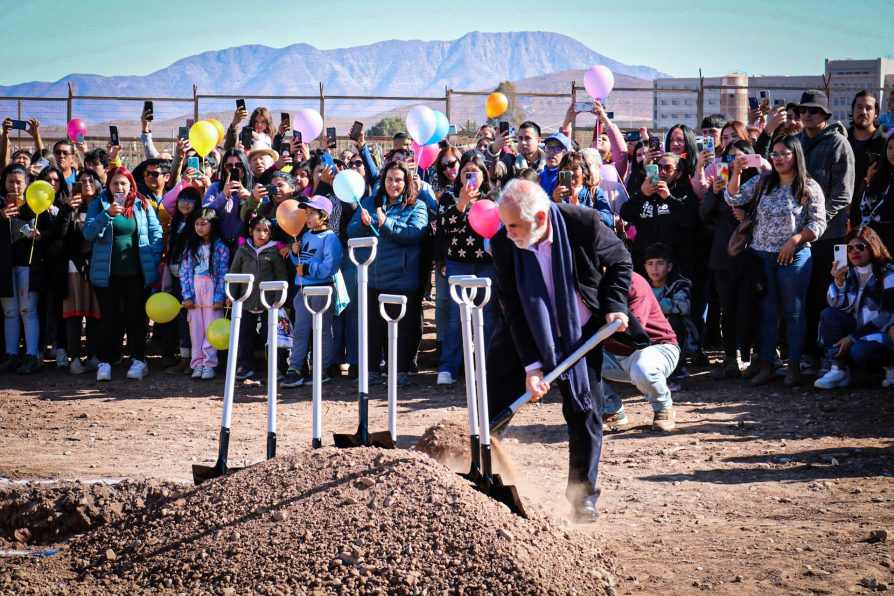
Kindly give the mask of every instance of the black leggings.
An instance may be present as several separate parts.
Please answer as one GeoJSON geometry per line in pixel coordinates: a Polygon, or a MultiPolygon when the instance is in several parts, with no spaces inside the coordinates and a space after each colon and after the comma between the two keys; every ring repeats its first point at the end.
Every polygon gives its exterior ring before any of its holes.
{"type": "Polygon", "coordinates": [[[750,361],[752,344],[755,336],[754,331],[757,325],[756,306],[758,299],[754,294],[752,287],[752,280],[750,274],[741,271],[735,266],[729,269],[722,270],[718,269],[712,270],[716,281],[716,285],[721,307],[721,317],[723,348],[725,357],[729,359],[735,359],[738,351],[743,361],[750,361]]]}
{"type": "Polygon", "coordinates": [[[67,341],[67,349],[72,359],[79,358],[85,355],[82,349],[81,335],[83,326],[82,321],[86,317],[86,356],[89,358],[96,355],[100,330],[100,320],[93,317],[72,316],[64,319],[64,328],[65,332],[62,336],[66,337],[67,341]]]}
{"type": "Polygon", "coordinates": [[[144,361],[145,357],[147,325],[145,306],[147,294],[142,275],[131,276],[111,276],[107,287],[93,286],[100,306],[101,317],[100,324],[100,339],[97,352],[100,361],[106,363],[115,363],[121,358],[123,351],[124,333],[126,328],[128,352],[132,359],[144,361]]]}
{"type": "MultiPolygon", "coordinates": [[[[369,331],[368,335],[369,373],[378,374],[381,354],[387,354],[387,323],[380,314],[378,298],[382,294],[394,294],[407,296],[406,314],[398,323],[398,351],[397,366],[398,372],[409,372],[411,363],[416,353],[419,343],[419,324],[421,309],[421,295],[418,290],[409,291],[403,290],[378,290],[370,288],[368,295],[368,323],[369,331]]],[[[399,312],[399,306],[389,306],[386,310],[390,316],[396,316],[399,312]]]]}

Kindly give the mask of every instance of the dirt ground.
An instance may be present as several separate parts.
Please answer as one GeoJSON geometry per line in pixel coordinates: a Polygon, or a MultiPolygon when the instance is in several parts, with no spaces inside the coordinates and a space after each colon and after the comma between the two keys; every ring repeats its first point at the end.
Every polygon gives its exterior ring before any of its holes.
{"type": "MultiPolygon", "coordinates": [[[[607,429],[601,468],[601,519],[593,525],[568,525],[570,531],[590,534],[619,571],[617,593],[675,594],[708,591],[738,594],[868,593],[894,587],[894,479],[894,390],[882,389],[876,377],[848,389],[820,392],[808,386],[788,391],[779,383],[755,391],[740,380],[713,382],[705,369],[696,369],[676,396],[677,430],[666,435],[650,432],[651,411],[632,387],[619,385],[631,423],[620,429],[607,429]]],[[[13,481],[44,479],[150,479],[191,482],[191,464],[212,462],[216,457],[224,374],[209,382],[161,373],[157,358],[150,359],[151,375],[143,381],[126,380],[124,364],[114,367],[112,383],[96,383],[91,376],[74,377],[48,366],[35,376],[0,376],[0,477],[13,481]]],[[[567,440],[557,397],[551,394],[542,405],[524,408],[507,432],[502,446],[514,465],[520,494],[529,502],[561,515],[568,512],[563,496],[567,466],[567,440]]],[[[427,429],[441,420],[466,425],[464,386],[438,387],[430,366],[399,394],[398,447],[410,449],[427,429]]],[[[264,459],[266,439],[266,391],[263,383],[238,386],[230,451],[232,466],[264,459]]],[[[306,387],[279,391],[278,453],[285,454],[311,449],[311,390],[306,387]]],[[[356,390],[345,376],[324,387],[323,445],[331,445],[333,432],[354,432],[357,418],[356,390]]],[[[371,390],[371,431],[386,430],[386,388],[376,387],[371,390]]],[[[22,548],[13,541],[0,541],[0,548],[22,548]]],[[[0,571],[18,560],[2,557],[0,571]]]]}

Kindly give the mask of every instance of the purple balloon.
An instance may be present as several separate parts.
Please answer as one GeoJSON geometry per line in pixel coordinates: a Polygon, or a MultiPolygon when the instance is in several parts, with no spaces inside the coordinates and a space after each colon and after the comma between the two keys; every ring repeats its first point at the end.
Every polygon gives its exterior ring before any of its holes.
{"type": "Polygon", "coordinates": [[[614,85],[614,78],[613,74],[607,67],[600,65],[595,65],[586,72],[584,78],[584,85],[588,93],[597,101],[601,101],[608,97],[614,85]]]}

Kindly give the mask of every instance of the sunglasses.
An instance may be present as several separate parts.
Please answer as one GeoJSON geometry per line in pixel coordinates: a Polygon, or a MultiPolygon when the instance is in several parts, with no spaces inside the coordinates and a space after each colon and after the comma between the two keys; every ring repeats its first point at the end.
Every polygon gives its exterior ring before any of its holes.
{"type": "Polygon", "coordinates": [[[195,199],[185,198],[178,198],[178,202],[183,203],[194,203],[196,202],[195,199]]]}
{"type": "Polygon", "coordinates": [[[148,171],[144,171],[144,177],[150,177],[155,178],[159,177],[162,173],[158,171],[150,171],[146,170],[148,171]]]}
{"type": "Polygon", "coordinates": [[[671,172],[676,171],[677,167],[671,164],[666,164],[662,165],[658,165],[659,172],[660,171],[671,172]]]}
{"type": "Polygon", "coordinates": [[[821,108],[817,107],[800,107],[795,110],[795,114],[810,114],[812,115],[825,114],[825,110],[821,108]]]}
{"type": "Polygon", "coordinates": [[[347,165],[352,168],[358,168],[363,166],[364,165],[363,161],[358,159],[359,160],[355,160],[347,162],[347,165]]]}
{"type": "Polygon", "coordinates": [[[850,253],[855,251],[859,251],[861,252],[866,251],[867,247],[866,243],[860,242],[855,243],[847,245],[847,252],[850,253]]]}
{"type": "Polygon", "coordinates": [[[547,153],[560,153],[566,150],[563,145],[546,145],[543,150],[547,153]]]}
{"type": "Polygon", "coordinates": [[[71,154],[70,152],[57,150],[52,153],[57,156],[61,156],[65,157],[66,156],[70,156],[71,154]]]}
{"type": "Polygon", "coordinates": [[[457,167],[458,163],[458,160],[451,160],[449,161],[440,163],[442,169],[451,169],[457,167]]]}

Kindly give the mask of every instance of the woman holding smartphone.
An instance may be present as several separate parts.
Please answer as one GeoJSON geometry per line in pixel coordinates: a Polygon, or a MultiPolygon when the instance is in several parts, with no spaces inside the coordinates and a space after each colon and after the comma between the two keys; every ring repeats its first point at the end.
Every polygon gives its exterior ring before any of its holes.
{"type": "Polygon", "coordinates": [[[859,202],[859,211],[852,210],[851,227],[867,226],[875,230],[883,244],[890,249],[894,248],[894,135],[888,137],[883,155],[878,156],[877,160],[869,166],[864,186],[865,190],[859,202]]]}
{"type": "Polygon", "coordinates": [[[831,363],[831,370],[813,383],[816,388],[829,389],[849,386],[851,379],[849,364],[874,368],[884,367],[886,374],[882,387],[894,387],[894,345],[889,330],[894,324],[894,266],[891,255],[873,228],[861,226],[850,231],[845,237],[847,262],[841,267],[837,261],[833,263],[831,272],[833,279],[827,291],[828,307],[820,313],[819,342],[831,363]]]}
{"type": "Polygon", "coordinates": [[[100,363],[97,373],[97,381],[111,381],[111,365],[122,358],[123,335],[126,327],[128,349],[132,362],[126,377],[139,380],[148,374],[148,365],[145,360],[146,330],[145,304],[148,288],[158,282],[158,271],[162,253],[162,230],[155,213],[147,199],[138,193],[135,180],[127,169],[121,167],[110,170],[108,188],[89,204],[84,229],[84,239],[94,244],[89,275],[99,302],[101,315],[100,342],[98,352],[100,363]]]}
{"type": "Polygon", "coordinates": [[[212,184],[204,196],[202,206],[212,208],[217,212],[224,241],[227,245],[231,255],[235,254],[240,238],[245,238],[247,231],[247,222],[239,216],[242,204],[251,197],[250,190],[253,186],[253,179],[245,153],[237,149],[230,149],[224,153],[218,174],[218,181],[212,184]]]}
{"type": "Polygon", "coordinates": [[[806,331],[805,305],[808,285],[813,265],[809,248],[810,242],[822,236],[826,228],[825,206],[822,188],[808,176],[802,147],[798,138],[783,136],[773,139],[771,146],[772,173],[764,176],[756,176],[741,184],[742,172],[746,166],[746,156],[740,154],[732,163],[729,183],[725,191],[725,200],[732,207],[740,207],[754,203],[751,249],[761,262],[767,281],[767,290],[760,303],[759,347],[760,370],[751,380],[751,386],[764,385],[773,379],[773,364],[776,354],[778,318],[783,318],[787,335],[788,367],[784,383],[788,388],[801,384],[800,360],[805,347],[806,331]]]}

